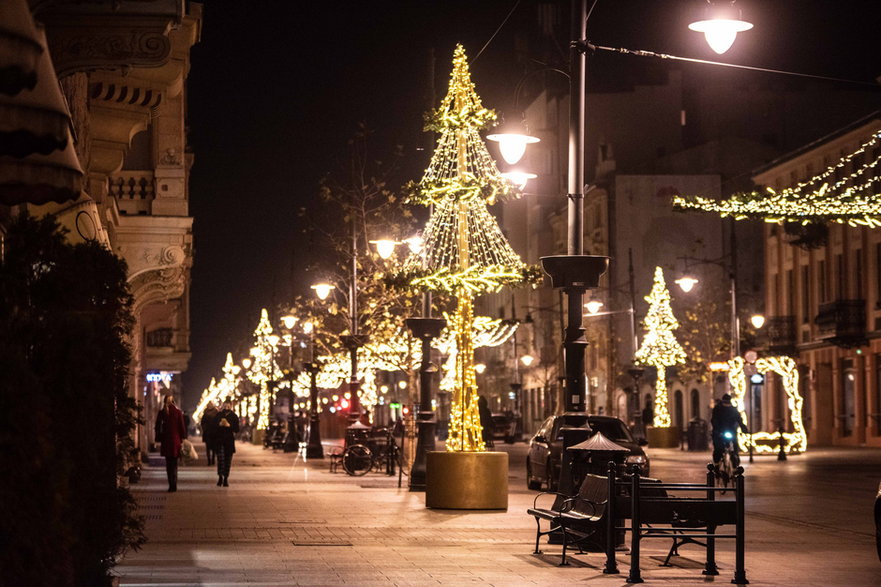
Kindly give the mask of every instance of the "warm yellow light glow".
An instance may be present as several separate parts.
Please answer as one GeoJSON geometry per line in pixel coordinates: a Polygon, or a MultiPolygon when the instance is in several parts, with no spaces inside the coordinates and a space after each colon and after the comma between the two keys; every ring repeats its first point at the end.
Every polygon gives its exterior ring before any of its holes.
{"type": "Polygon", "coordinates": [[[513,171],[505,172],[501,174],[502,177],[511,182],[511,184],[520,190],[524,190],[529,180],[537,177],[537,175],[533,173],[518,171],[513,171]]]}
{"type": "Polygon", "coordinates": [[[313,322],[309,321],[305,321],[302,325],[303,332],[306,334],[310,334],[313,332],[314,326],[313,322]]]}
{"type": "Polygon", "coordinates": [[[595,314],[605,305],[601,300],[592,299],[584,305],[590,314],[595,314]]]}
{"type": "Polygon", "coordinates": [[[507,163],[512,165],[517,163],[524,156],[527,144],[537,143],[541,140],[536,137],[515,133],[501,133],[487,135],[487,139],[491,141],[498,142],[501,155],[507,163]]]}
{"type": "Polygon", "coordinates": [[[399,381],[398,384],[398,388],[402,390],[407,388],[408,385],[406,381],[399,381]]]}
{"type": "Polygon", "coordinates": [[[326,300],[330,293],[335,287],[334,285],[324,282],[322,282],[311,286],[320,300],[326,300]]]}
{"type": "Polygon", "coordinates": [[[655,405],[654,426],[660,428],[669,427],[672,422],[669,411],[666,381],[666,367],[684,363],[686,358],[685,352],[676,339],[673,333],[679,326],[670,306],[670,296],[661,267],[656,267],[653,287],[649,295],[645,297],[649,307],[644,321],[646,332],[640,347],[633,356],[637,363],[657,367],[657,379],[655,387],[655,405]]]}
{"type": "Polygon", "coordinates": [[[339,400],[339,395],[335,394],[331,396],[332,401],[336,402],[337,401],[339,400]]]}
{"type": "Polygon", "coordinates": [[[285,328],[290,329],[294,327],[298,320],[296,316],[289,314],[282,317],[281,320],[285,328]]]}
{"type": "Polygon", "coordinates": [[[474,365],[475,371],[479,374],[480,374],[484,373],[486,369],[486,365],[482,363],[478,363],[474,365]]]}
{"type": "Polygon", "coordinates": [[[416,255],[420,254],[424,246],[424,239],[420,236],[416,236],[408,238],[404,241],[407,245],[409,249],[412,254],[416,255]]]}
{"type": "Polygon", "coordinates": [[[382,385],[380,388],[381,393],[385,394],[389,391],[389,387],[386,385],[382,385]]]}
{"type": "Polygon", "coordinates": [[[530,367],[533,363],[535,359],[532,355],[528,354],[526,354],[522,356],[521,355],[520,360],[525,367],[530,367]]]}
{"type": "MultiPolygon", "coordinates": [[[[788,399],[787,403],[790,409],[790,420],[793,432],[784,432],[785,451],[803,453],[807,447],[807,436],[804,428],[802,412],[804,401],[799,392],[799,375],[797,362],[790,357],[764,357],[756,360],[755,365],[757,373],[774,372],[781,376],[784,391],[788,399]]],[[[758,431],[749,424],[748,415],[744,400],[747,396],[748,380],[744,370],[745,362],[743,358],[737,357],[729,361],[730,368],[728,377],[732,387],[734,399],[733,403],[741,413],[743,421],[748,427],[753,429],[753,435],[738,432],[738,439],[741,447],[747,449],[752,441],[754,451],[760,453],[775,453],[779,451],[779,433],[758,431]]]]}
{"type": "Polygon", "coordinates": [[[375,245],[377,252],[382,259],[389,259],[394,253],[396,247],[400,242],[388,239],[369,240],[370,243],[375,245]]]}
{"type": "Polygon", "coordinates": [[[277,346],[280,340],[281,340],[279,336],[275,334],[274,334],[267,336],[267,339],[272,346],[277,346]]]}
{"type": "Polygon", "coordinates": [[[750,321],[753,327],[757,329],[762,328],[765,322],[765,316],[757,314],[750,317],[750,321]]]}
{"type": "Polygon", "coordinates": [[[351,393],[347,391],[347,392],[344,393],[343,396],[345,399],[351,399],[351,393]]]}
{"type": "Polygon", "coordinates": [[[729,370],[729,364],[725,361],[719,361],[717,362],[710,362],[709,367],[710,371],[717,372],[724,372],[729,370]]]}
{"type": "Polygon", "coordinates": [[[687,293],[691,291],[695,285],[699,283],[699,280],[693,277],[689,276],[685,276],[674,281],[680,288],[683,292],[687,293]]]}
{"type": "Polygon", "coordinates": [[[252,359],[248,357],[247,357],[241,360],[242,365],[246,370],[250,368],[252,363],[252,359]]]}
{"type": "Polygon", "coordinates": [[[714,52],[721,55],[728,51],[733,44],[738,33],[750,30],[754,26],[750,23],[742,20],[728,19],[714,19],[694,22],[688,25],[690,30],[703,33],[708,44],[714,52]]]}

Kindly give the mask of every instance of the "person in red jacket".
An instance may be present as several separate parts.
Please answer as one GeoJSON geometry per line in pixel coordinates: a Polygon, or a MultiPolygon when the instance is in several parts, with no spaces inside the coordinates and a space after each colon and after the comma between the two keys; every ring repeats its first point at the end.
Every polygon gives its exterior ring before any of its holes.
{"type": "Polygon", "coordinates": [[[175,492],[177,488],[177,479],[178,463],[183,439],[187,438],[187,431],[183,413],[174,405],[174,399],[172,395],[166,395],[164,399],[164,407],[157,416],[155,427],[155,437],[161,444],[160,454],[166,459],[166,469],[169,486],[168,492],[175,492]]]}

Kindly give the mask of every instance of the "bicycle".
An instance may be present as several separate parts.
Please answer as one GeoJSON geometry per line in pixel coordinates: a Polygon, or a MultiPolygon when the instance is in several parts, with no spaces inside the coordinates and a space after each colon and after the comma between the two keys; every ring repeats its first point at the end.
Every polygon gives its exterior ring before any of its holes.
{"type": "Polygon", "coordinates": [[[404,465],[402,452],[391,432],[387,430],[383,443],[376,440],[367,442],[374,447],[359,443],[348,446],[342,453],[342,463],[344,471],[351,476],[362,476],[373,470],[379,470],[385,465],[387,475],[391,476],[395,474],[395,467],[397,467],[400,486],[400,476],[409,474],[404,465]]]}
{"type": "MultiPolygon", "coordinates": [[[[725,442],[723,455],[720,462],[716,467],[716,476],[719,480],[722,487],[727,488],[729,487],[734,488],[734,470],[739,464],[739,456],[735,453],[734,446],[734,433],[726,429],[722,434],[722,436],[725,442]]],[[[724,489],[721,493],[725,493],[724,489]]]]}

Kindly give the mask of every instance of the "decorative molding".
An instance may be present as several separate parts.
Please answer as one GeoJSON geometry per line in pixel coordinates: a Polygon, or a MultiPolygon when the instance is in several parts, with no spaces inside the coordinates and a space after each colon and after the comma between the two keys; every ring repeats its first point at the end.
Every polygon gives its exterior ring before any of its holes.
{"type": "Polygon", "coordinates": [[[134,298],[133,311],[136,316],[140,315],[144,307],[152,303],[168,301],[181,297],[184,293],[187,279],[187,272],[182,264],[161,269],[146,271],[130,279],[131,290],[134,298]]]}
{"type": "Polygon", "coordinates": [[[162,92],[157,89],[140,87],[125,83],[115,83],[100,81],[89,85],[89,93],[92,101],[101,101],[132,105],[147,108],[153,108],[158,107],[162,100],[162,92]]]}

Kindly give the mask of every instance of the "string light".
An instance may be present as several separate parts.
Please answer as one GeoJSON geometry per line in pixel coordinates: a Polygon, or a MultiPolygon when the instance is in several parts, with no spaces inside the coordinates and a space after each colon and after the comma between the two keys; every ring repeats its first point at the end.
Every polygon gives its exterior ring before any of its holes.
{"type": "Polygon", "coordinates": [[[794,222],[802,225],[832,222],[852,226],[881,227],[881,195],[879,191],[881,162],[881,132],[877,132],[857,149],[812,178],[788,188],[778,191],[769,187],[762,191],[741,192],[721,201],[699,196],[674,196],[673,208],[684,211],[694,210],[717,213],[723,217],[730,216],[737,220],[759,218],[771,223],[794,222]],[[843,170],[858,157],[862,158],[862,164],[848,175],[843,170]],[[872,157],[865,156],[871,152],[872,157]]]}
{"type": "MultiPolygon", "coordinates": [[[[803,423],[803,407],[804,401],[799,391],[799,375],[797,362],[789,356],[759,358],[754,364],[758,373],[775,372],[781,376],[784,391],[789,400],[790,416],[793,432],[784,432],[785,451],[803,453],[807,447],[807,436],[803,423]]],[[[745,362],[743,358],[737,357],[728,361],[729,368],[728,376],[733,392],[732,404],[737,407],[745,424],[750,427],[744,400],[746,396],[748,380],[745,371],[745,362]]],[[[779,451],[779,433],[755,431],[751,435],[738,431],[738,439],[741,446],[747,449],[752,443],[754,452],[763,453],[774,453],[779,451]]]]}
{"type": "Polygon", "coordinates": [[[684,363],[686,358],[685,351],[676,339],[673,333],[679,326],[670,306],[671,297],[665,282],[662,267],[656,267],[652,290],[644,299],[650,304],[644,321],[646,332],[641,345],[634,355],[636,363],[657,367],[656,394],[654,412],[654,426],[660,428],[671,427],[671,420],[668,405],[668,397],[666,383],[666,367],[684,363]]]}
{"type": "Polygon", "coordinates": [[[437,109],[429,116],[426,128],[440,133],[436,150],[420,182],[409,186],[408,201],[435,206],[423,233],[424,242],[421,252],[408,255],[402,274],[410,286],[455,295],[457,302],[455,315],[448,317],[448,326],[455,344],[450,424],[446,447],[448,451],[468,452],[485,450],[479,418],[474,357],[476,320],[473,309],[473,297],[484,292],[497,291],[504,286],[537,281],[538,273],[530,271],[507,241],[487,207],[500,199],[517,193],[499,171],[478,131],[497,120],[494,112],[484,108],[472,82],[464,49],[460,44],[456,46],[448,92],[437,109]]]}

